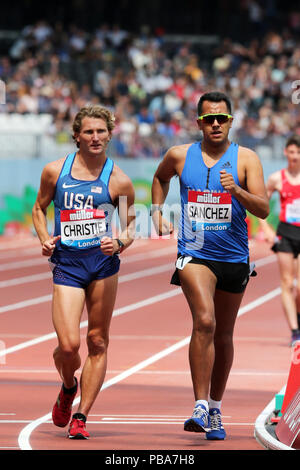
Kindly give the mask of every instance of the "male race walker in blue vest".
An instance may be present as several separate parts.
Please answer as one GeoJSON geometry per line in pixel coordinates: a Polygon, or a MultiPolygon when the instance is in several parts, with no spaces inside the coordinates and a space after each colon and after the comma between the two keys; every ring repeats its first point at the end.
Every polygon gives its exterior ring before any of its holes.
{"type": "Polygon", "coordinates": [[[63,383],[52,413],[53,423],[60,427],[68,426],[71,416],[72,404],[77,392],[78,384],[75,373],[82,363],[79,353],[80,341],[80,321],[85,304],[88,312],[88,323],[87,340],[88,354],[83,367],[80,379],[81,396],[77,412],[73,414],[69,427],[68,437],[74,439],[89,439],[89,434],[86,428],[86,418],[100,390],[105,377],[110,324],[116,297],[120,262],[119,254],[131,244],[134,238],[133,227],[135,217],[133,213],[134,193],[132,182],[114,162],[106,156],[106,151],[114,126],[114,117],[110,111],[99,106],[83,107],[75,117],[73,124],[73,137],[77,146],[77,151],[46,165],[42,173],[39,191],[32,213],[34,226],[42,246],[42,255],[50,257],[49,262],[53,271],[53,290],[52,313],[54,327],[57,333],[58,343],[53,355],[56,367],[63,383]],[[52,200],[54,202],[55,216],[54,236],[50,236],[47,229],[46,211],[52,200]],[[120,239],[113,239],[111,221],[115,208],[118,208],[121,230],[120,239]]]}
{"type": "Polygon", "coordinates": [[[196,403],[192,417],[184,423],[184,430],[194,432],[205,432],[208,440],[223,440],[227,436],[221,420],[221,403],[233,360],[233,331],[237,315],[250,274],[247,224],[245,220],[246,210],[260,218],[266,218],[269,212],[269,205],[265,187],[262,167],[258,156],[251,150],[230,142],[228,137],[233,119],[230,100],[224,93],[212,91],[201,96],[198,105],[198,126],[204,135],[202,141],[172,147],[167,151],[154,176],[152,188],[152,220],[159,234],[166,234],[173,230],[173,225],[163,217],[163,205],[167,195],[171,178],[177,175],[180,181],[181,213],[178,231],[178,255],[176,267],[171,283],[181,287],[191,310],[193,325],[189,351],[189,359],[195,399],[196,403]]]}

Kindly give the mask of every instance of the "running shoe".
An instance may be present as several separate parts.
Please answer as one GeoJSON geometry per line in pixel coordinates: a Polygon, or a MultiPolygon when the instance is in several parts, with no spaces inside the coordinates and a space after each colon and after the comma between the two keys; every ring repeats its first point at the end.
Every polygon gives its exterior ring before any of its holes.
{"type": "Polygon", "coordinates": [[[62,386],[59,394],[52,411],[52,419],[54,424],[59,427],[65,427],[69,423],[71,416],[72,405],[77,392],[78,387],[78,383],[75,377],[76,384],[74,387],[74,392],[70,393],[66,392],[63,386],[62,386]]]}
{"type": "Polygon", "coordinates": [[[206,439],[211,440],[224,440],[226,436],[226,433],[222,424],[221,418],[221,414],[220,410],[216,408],[213,408],[209,410],[211,429],[209,432],[206,432],[206,439]]]}
{"type": "Polygon", "coordinates": [[[71,439],[89,439],[90,435],[87,431],[86,428],[86,424],[84,420],[76,418],[73,418],[71,421],[68,433],[68,437],[71,439]]]}
{"type": "Polygon", "coordinates": [[[194,432],[209,432],[210,430],[210,417],[208,412],[204,406],[200,404],[196,406],[195,406],[192,417],[184,422],[184,429],[185,431],[194,432]]]}

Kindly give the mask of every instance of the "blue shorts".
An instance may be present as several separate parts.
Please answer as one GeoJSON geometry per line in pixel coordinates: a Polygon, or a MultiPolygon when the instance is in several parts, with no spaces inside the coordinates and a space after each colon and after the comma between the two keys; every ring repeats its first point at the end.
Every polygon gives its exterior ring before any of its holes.
{"type": "Polygon", "coordinates": [[[120,266],[120,261],[118,255],[108,256],[104,255],[98,247],[85,253],[68,253],[55,251],[49,260],[49,264],[53,273],[53,280],[54,284],[64,285],[68,286],[77,287],[85,289],[92,281],[106,278],[118,273],[120,266]]]}

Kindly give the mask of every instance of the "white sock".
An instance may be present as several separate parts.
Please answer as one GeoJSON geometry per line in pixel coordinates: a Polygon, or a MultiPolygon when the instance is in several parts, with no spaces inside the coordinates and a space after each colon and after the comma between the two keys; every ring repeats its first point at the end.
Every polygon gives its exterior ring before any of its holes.
{"type": "Polygon", "coordinates": [[[207,411],[209,410],[208,402],[205,400],[197,400],[195,404],[195,406],[200,405],[200,404],[204,406],[207,411]]]}
{"type": "Polygon", "coordinates": [[[209,409],[216,408],[220,410],[221,409],[221,405],[222,401],[216,401],[212,399],[211,398],[210,396],[209,399],[209,409]]]}

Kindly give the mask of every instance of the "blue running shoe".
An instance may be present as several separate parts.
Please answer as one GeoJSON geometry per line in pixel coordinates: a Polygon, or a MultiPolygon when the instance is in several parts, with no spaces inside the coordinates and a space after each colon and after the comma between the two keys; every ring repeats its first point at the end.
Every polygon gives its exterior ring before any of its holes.
{"type": "Polygon", "coordinates": [[[206,432],[206,439],[211,440],[224,440],[226,436],[226,433],[222,424],[221,418],[221,414],[220,410],[216,408],[213,408],[209,410],[211,429],[210,431],[206,432]]]}
{"type": "Polygon", "coordinates": [[[200,404],[194,408],[193,414],[191,418],[185,421],[184,425],[184,429],[185,431],[194,432],[209,432],[211,428],[210,427],[210,417],[208,412],[204,406],[200,404]]]}

